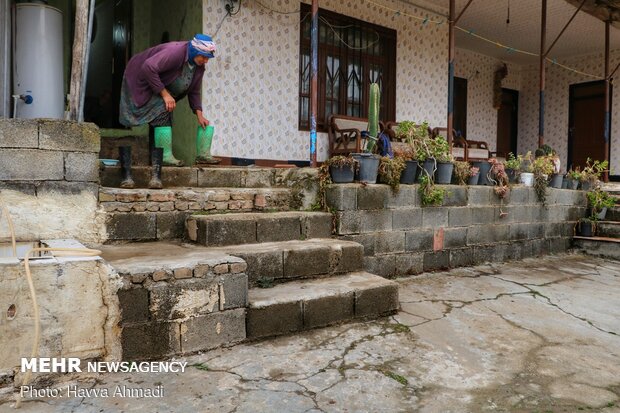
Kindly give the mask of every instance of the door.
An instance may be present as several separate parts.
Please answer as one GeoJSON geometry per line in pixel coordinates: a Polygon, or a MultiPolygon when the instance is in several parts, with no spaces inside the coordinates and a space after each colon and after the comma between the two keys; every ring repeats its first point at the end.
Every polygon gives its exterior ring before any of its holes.
{"type": "Polygon", "coordinates": [[[511,152],[516,155],[517,151],[518,119],[518,107],[519,91],[502,88],[502,99],[500,109],[498,110],[497,131],[497,155],[505,157],[511,152]]]}
{"type": "Polygon", "coordinates": [[[604,97],[605,81],[598,81],[571,85],[569,91],[569,125],[568,148],[568,167],[584,166],[588,157],[597,160],[603,160],[607,159],[605,152],[604,129],[605,106],[604,97]]]}
{"type": "Polygon", "coordinates": [[[88,70],[84,112],[85,120],[96,123],[101,128],[113,128],[122,127],[118,120],[121,85],[125,67],[129,59],[131,49],[130,38],[132,0],[105,0],[97,2],[95,12],[88,70]]]}
{"type": "Polygon", "coordinates": [[[467,79],[455,77],[454,80],[454,103],[453,126],[457,136],[463,136],[467,139],[467,79]]]}

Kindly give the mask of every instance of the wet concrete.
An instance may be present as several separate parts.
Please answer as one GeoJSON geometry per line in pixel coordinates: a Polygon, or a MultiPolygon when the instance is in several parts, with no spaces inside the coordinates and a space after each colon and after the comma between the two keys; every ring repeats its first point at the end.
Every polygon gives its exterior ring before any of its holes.
{"type": "MultiPolygon", "coordinates": [[[[221,349],[186,358],[190,365],[184,374],[111,374],[74,377],[56,387],[63,389],[71,382],[84,389],[114,389],[118,385],[147,388],[164,387],[164,398],[78,397],[26,401],[22,407],[23,412],[69,412],[134,411],[165,412],[558,412],[600,411],[620,413],[620,262],[577,255],[563,255],[506,264],[457,269],[451,272],[428,274],[400,280],[401,311],[395,316],[371,322],[350,324],[311,331],[297,335],[221,349]]],[[[7,393],[0,400],[0,411],[11,411],[7,393]]]]}

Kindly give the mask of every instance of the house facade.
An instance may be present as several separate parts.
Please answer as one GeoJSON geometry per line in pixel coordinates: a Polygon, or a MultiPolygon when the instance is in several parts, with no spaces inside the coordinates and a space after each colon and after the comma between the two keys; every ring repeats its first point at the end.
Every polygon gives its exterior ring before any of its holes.
{"type": "MultiPolygon", "coordinates": [[[[116,63],[144,49],[164,41],[186,39],[200,31],[213,35],[218,45],[217,58],[208,62],[203,85],[203,104],[206,116],[217,127],[212,154],[222,157],[273,161],[308,161],[311,155],[308,122],[309,92],[309,0],[250,0],[241,2],[226,0],[183,0],[172,2],[160,0],[97,1],[97,27],[91,46],[87,100],[87,119],[99,123],[104,137],[146,136],[146,128],[122,129],[115,122],[113,109],[102,121],[100,106],[115,107],[123,66],[116,63]]],[[[448,77],[447,72],[448,49],[447,0],[320,0],[318,161],[329,157],[325,121],[331,112],[365,117],[368,82],[378,81],[382,88],[381,120],[403,120],[426,121],[433,127],[447,126],[448,77]]],[[[456,81],[455,129],[469,140],[486,141],[492,150],[522,153],[536,149],[538,141],[539,81],[538,58],[517,52],[523,50],[536,53],[540,36],[538,0],[519,1],[512,9],[487,0],[475,0],[463,16],[456,41],[455,77],[456,81]],[[505,63],[508,72],[501,82],[502,93],[513,98],[511,115],[494,108],[494,78],[505,63]],[[492,40],[506,47],[492,46],[492,40]]],[[[599,112],[587,113],[583,110],[601,104],[596,82],[602,85],[603,69],[604,22],[581,11],[549,56],[546,72],[545,141],[559,153],[563,166],[582,163],[581,156],[594,146],[593,156],[602,159],[599,112]]],[[[173,147],[177,156],[191,163],[195,155],[195,118],[184,102],[175,111],[173,147]]],[[[63,11],[65,90],[68,83],[71,61],[71,29],[74,0],[50,0],[48,4],[63,11]]],[[[620,171],[620,114],[617,107],[619,87],[612,91],[610,157],[612,175],[620,171]]],[[[548,45],[576,8],[564,0],[549,0],[548,45]]],[[[620,62],[620,37],[612,26],[611,69],[620,62]]],[[[462,9],[467,1],[457,0],[457,11],[462,9]]]]}

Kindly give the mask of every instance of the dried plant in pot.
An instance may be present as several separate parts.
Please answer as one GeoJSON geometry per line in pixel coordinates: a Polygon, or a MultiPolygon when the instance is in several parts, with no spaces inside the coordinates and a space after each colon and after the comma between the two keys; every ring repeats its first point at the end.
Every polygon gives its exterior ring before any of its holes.
{"type": "Polygon", "coordinates": [[[329,172],[333,183],[349,183],[353,182],[355,173],[358,168],[358,164],[357,160],[350,156],[335,156],[325,161],[329,168],[329,172]]]}
{"type": "MultiPolygon", "coordinates": [[[[454,165],[453,173],[454,177],[454,181],[459,185],[466,185],[470,184],[469,181],[472,177],[472,172],[473,167],[468,162],[464,161],[454,161],[453,165],[454,165]]],[[[475,175],[479,174],[478,168],[475,168],[475,175]]]]}
{"type": "Polygon", "coordinates": [[[521,166],[523,158],[521,155],[516,157],[512,152],[508,154],[508,158],[504,163],[506,173],[508,176],[510,183],[517,183],[521,170],[521,166]]]}
{"type": "Polygon", "coordinates": [[[583,190],[587,191],[595,188],[599,185],[599,181],[601,177],[604,172],[608,172],[608,161],[602,161],[592,160],[591,158],[587,158],[586,165],[583,169],[581,175],[581,186],[583,190]]]}
{"type": "Polygon", "coordinates": [[[597,188],[587,192],[588,205],[590,209],[590,214],[591,218],[595,218],[599,220],[604,220],[606,215],[607,209],[615,206],[616,202],[615,198],[609,193],[599,188],[597,188]]]}
{"type": "Polygon", "coordinates": [[[406,166],[405,160],[399,157],[390,158],[388,157],[381,157],[378,171],[379,177],[380,182],[390,185],[393,191],[396,192],[399,190],[399,186],[402,173],[406,166]]]}
{"type": "Polygon", "coordinates": [[[539,202],[546,206],[547,189],[549,181],[549,177],[552,175],[555,169],[553,159],[547,156],[539,156],[534,161],[532,165],[533,166],[534,180],[534,188],[539,202]]]}
{"type": "Polygon", "coordinates": [[[394,149],[394,157],[397,158],[403,159],[406,165],[401,175],[400,180],[400,184],[414,184],[416,180],[419,165],[417,160],[417,156],[413,147],[409,144],[403,143],[402,146],[396,147],[394,149]]]}
{"type": "Polygon", "coordinates": [[[518,158],[521,162],[519,178],[519,182],[527,186],[532,187],[534,184],[534,176],[532,155],[529,150],[525,155],[518,155],[517,159],[518,158]]]}

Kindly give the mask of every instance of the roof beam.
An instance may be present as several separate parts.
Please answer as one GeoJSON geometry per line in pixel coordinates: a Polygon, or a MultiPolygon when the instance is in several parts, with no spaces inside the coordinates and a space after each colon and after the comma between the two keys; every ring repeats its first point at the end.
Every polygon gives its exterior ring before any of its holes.
{"type": "Polygon", "coordinates": [[[468,2],[456,18],[453,23],[455,25],[456,25],[464,13],[471,4],[473,1],[474,0],[469,0],[468,2]]]}
{"type": "Polygon", "coordinates": [[[551,45],[544,54],[545,59],[557,42],[561,37],[570,24],[574,19],[579,12],[583,7],[587,0],[582,0],[581,4],[580,5],[558,35],[551,45]]]}

